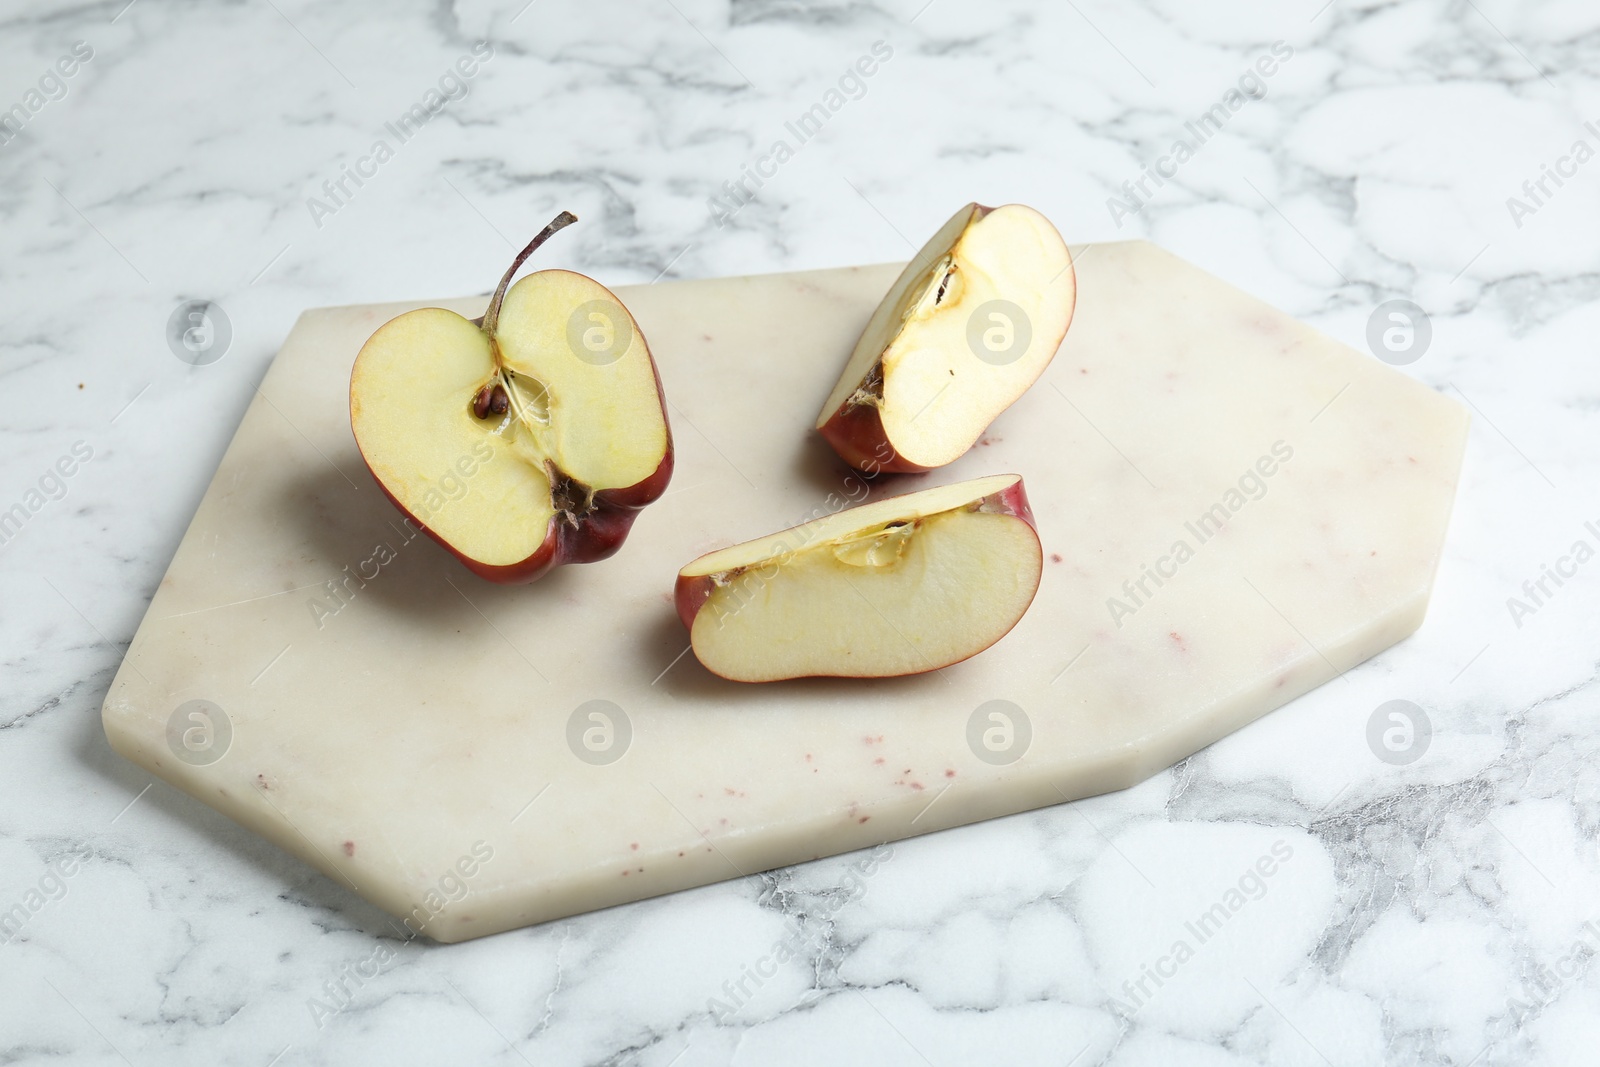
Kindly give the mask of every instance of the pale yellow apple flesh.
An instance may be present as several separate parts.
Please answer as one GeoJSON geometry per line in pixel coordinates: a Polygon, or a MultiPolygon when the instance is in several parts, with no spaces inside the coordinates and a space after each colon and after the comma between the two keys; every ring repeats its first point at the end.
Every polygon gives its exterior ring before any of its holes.
{"type": "Polygon", "coordinates": [[[351,422],[364,458],[389,496],[474,568],[489,573],[539,558],[555,520],[577,525],[593,506],[595,494],[648,484],[670,454],[670,438],[653,362],[637,325],[607,288],[581,274],[548,269],[527,276],[507,290],[492,341],[478,324],[447,310],[427,308],[403,314],[378,329],[359,354],[351,380],[351,422]],[[581,359],[570,345],[569,321],[585,304],[602,301],[616,331],[627,330],[627,346],[600,359],[581,359]],[[479,418],[471,403],[481,388],[498,380],[492,344],[500,346],[508,404],[506,411],[479,418]]]}
{"type": "Polygon", "coordinates": [[[1001,475],[935,488],[846,510],[792,529],[707,554],[679,571],[676,606],[690,630],[694,653],[710,671],[732,680],[760,682],[807,676],[883,677],[932,671],[977,654],[1005,635],[1025,613],[1039,585],[1043,556],[1019,476],[1001,475]]]}
{"type": "Polygon", "coordinates": [[[947,464],[970,449],[990,423],[1037,379],[1053,357],[1070,322],[1076,299],[1075,274],[1067,247],[1051,222],[1032,208],[1014,204],[992,209],[969,203],[949,219],[903,271],[869,321],[815,424],[849,463],[863,470],[922,471],[947,464]]]}

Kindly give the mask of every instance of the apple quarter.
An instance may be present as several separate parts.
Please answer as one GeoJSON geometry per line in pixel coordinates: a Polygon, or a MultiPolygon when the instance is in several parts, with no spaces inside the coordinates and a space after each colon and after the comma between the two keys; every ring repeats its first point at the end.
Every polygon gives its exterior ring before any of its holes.
{"type": "Polygon", "coordinates": [[[674,597],[697,657],[710,671],[729,680],[763,682],[810,676],[869,678],[902,676],[938,670],[982,652],[1010,631],[1035,597],[1042,568],[1042,552],[1020,476],[997,475],[886,498],[702,556],[680,570],[674,597]]]}
{"type": "Polygon", "coordinates": [[[1069,249],[1048,219],[1030,207],[1013,203],[994,209],[970,202],[955,213],[904,268],[867,322],[816,421],[816,428],[846,462],[865,472],[920,472],[944,466],[969,450],[993,420],[1033,384],[1053,358],[1072,318],[1077,284],[1069,249]]]}

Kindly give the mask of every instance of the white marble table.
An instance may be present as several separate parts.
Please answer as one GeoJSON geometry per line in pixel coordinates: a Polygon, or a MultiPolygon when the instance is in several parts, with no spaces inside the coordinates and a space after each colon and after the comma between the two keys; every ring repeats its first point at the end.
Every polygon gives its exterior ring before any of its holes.
{"type": "Polygon", "coordinates": [[[907,1063],[1555,1063],[1580,1061],[1600,1037],[1596,656],[1600,462],[1594,458],[1600,149],[1599,15],[1582,3],[1070,4],[666,2],[419,7],[367,18],[283,0],[234,8],[120,1],[0,19],[0,283],[6,326],[0,350],[0,882],[0,1061],[28,1063],[907,1063]],[[896,260],[966,199],[1035,204],[1075,243],[1143,235],[1361,349],[1379,305],[1400,298],[1427,309],[1431,338],[1405,372],[1475,409],[1465,473],[1428,620],[1413,638],[1140,786],[1115,794],[459,945],[402,941],[379,913],[334,883],[110,752],[98,711],[119,659],[267,363],[303,307],[483,290],[519,240],[564,206],[584,219],[546,259],[618,284],[896,260]],[[191,299],[216,300],[232,336],[198,353],[168,343],[169,317],[191,299]],[[1393,699],[1421,707],[1433,733],[1406,739],[1368,726],[1393,699]],[[1219,902],[1231,917],[1202,942],[1185,924],[1219,902]],[[1248,69],[1261,99],[1226,96],[1248,69]]]}

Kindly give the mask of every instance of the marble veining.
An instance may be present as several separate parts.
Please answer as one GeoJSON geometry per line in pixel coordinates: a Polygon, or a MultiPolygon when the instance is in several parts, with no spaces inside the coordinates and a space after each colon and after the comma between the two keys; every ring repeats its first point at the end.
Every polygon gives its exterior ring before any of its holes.
{"type": "Polygon", "coordinates": [[[1597,163],[1546,187],[1532,215],[1507,205],[1593,134],[1600,14],[1575,0],[1137,4],[692,2],[390,5],[382,10],[119,1],[0,14],[0,111],[28,110],[20,135],[0,135],[1,513],[21,505],[0,552],[0,916],[25,913],[0,950],[0,1058],[21,1063],[725,1063],[1581,1063],[1596,1038],[1596,573],[1573,549],[1600,515],[1592,441],[1596,408],[1597,163]],[[112,754],[97,713],[130,638],[269,362],[303,308],[485,290],[514,243],[566,206],[585,220],[548,258],[614,285],[899,260],[961,201],[1033,203],[1075,244],[1143,236],[1360,350],[1379,303],[1409,298],[1430,315],[1431,346],[1402,372],[1474,411],[1464,476],[1426,624],[1408,641],[1132,790],[893,844],[891,855],[838,857],[448,948],[403,939],[347,890],[112,754]],[[495,49],[480,73],[318,228],[307,203],[480,40],[495,49]],[[1107,204],[1278,40],[1295,55],[1120,228],[1107,204]],[[895,56],[723,226],[707,205],[880,39],[895,56]],[[232,326],[227,354],[206,366],[173,355],[166,323],[186,299],[216,300],[232,326]],[[1395,765],[1368,744],[1368,720],[1395,698],[1423,707],[1433,730],[1420,758],[1395,765]],[[1174,943],[1280,840],[1291,852],[1206,941],[1174,968],[1174,943]],[[95,55],[58,88],[40,82],[81,40],[95,55]],[[80,441],[93,451],[70,477],[50,475],[80,441]]]}

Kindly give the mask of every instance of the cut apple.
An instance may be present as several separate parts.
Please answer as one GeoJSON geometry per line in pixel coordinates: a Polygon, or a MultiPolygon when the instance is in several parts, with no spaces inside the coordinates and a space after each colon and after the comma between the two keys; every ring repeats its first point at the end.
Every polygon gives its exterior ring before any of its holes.
{"type": "Polygon", "coordinates": [[[772,535],[707,554],[680,570],[674,598],[697,657],[711,672],[735,681],[762,682],[809,676],[876,677],[914,674],[946,667],[983,651],[1009,632],[1029,607],[1039,585],[1043,555],[1020,476],[998,475],[930,489],[853,508],[772,535]]]}
{"type": "Polygon", "coordinates": [[[590,278],[566,270],[545,270],[509,284],[528,255],[557,230],[576,219],[565,211],[517,256],[478,322],[436,307],[404,313],[376,330],[356,358],[350,385],[351,421],[359,450],[381,488],[394,504],[474,572],[495,582],[531,582],[556,565],[601,560],[619,549],[639,509],[662,495],[672,473],[673,447],[656,367],[637,324],[613,293],[590,278]]]}
{"type": "Polygon", "coordinates": [[[1032,208],[1014,204],[992,209],[973,203],[960,209],[915,256],[871,317],[815,425],[845,461],[863,472],[921,472],[950,463],[967,451],[996,417],[1028,389],[1053,359],[1072,318],[1076,295],[1075,274],[1067,247],[1051,222],[1032,208]]]}

